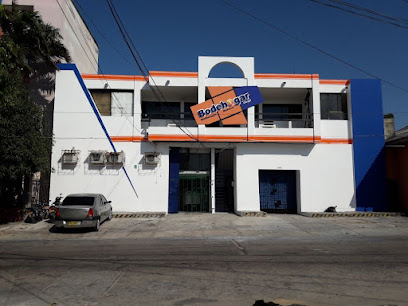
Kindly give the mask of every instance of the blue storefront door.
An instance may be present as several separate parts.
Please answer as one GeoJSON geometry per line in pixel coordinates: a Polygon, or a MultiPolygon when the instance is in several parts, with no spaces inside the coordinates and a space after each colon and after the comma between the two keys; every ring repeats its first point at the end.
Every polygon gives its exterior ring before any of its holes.
{"type": "Polygon", "coordinates": [[[259,170],[259,181],[260,203],[260,209],[267,212],[288,213],[297,213],[296,194],[296,171],[272,170],[259,170]]]}
{"type": "Polygon", "coordinates": [[[179,148],[170,148],[169,157],[169,199],[168,201],[169,205],[168,209],[168,213],[177,213],[179,204],[179,182],[180,160],[180,153],[179,148]]]}

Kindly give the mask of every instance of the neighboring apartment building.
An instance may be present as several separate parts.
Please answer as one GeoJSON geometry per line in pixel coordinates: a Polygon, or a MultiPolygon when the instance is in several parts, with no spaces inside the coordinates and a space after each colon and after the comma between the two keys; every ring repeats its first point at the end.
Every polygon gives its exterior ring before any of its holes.
{"type": "MultiPolygon", "coordinates": [[[[70,0],[18,0],[17,3],[22,9],[38,11],[44,21],[59,29],[60,33],[63,38],[63,43],[70,53],[72,60],[77,66],[81,73],[98,73],[98,58],[99,48],[96,42],[74,3],[70,0]]],[[[6,6],[12,4],[12,0],[2,0],[0,3],[6,6]]]]}
{"type": "Polygon", "coordinates": [[[337,206],[337,211],[382,211],[386,210],[384,144],[381,86],[379,80],[323,80],[316,74],[258,74],[254,72],[254,57],[198,57],[198,72],[150,72],[150,79],[134,76],[79,74],[74,64],[62,64],[57,72],[54,117],[55,143],[52,156],[51,197],[73,193],[102,193],[111,200],[115,212],[158,212],[175,213],[180,211],[225,212],[321,212],[330,206],[337,206]],[[223,116],[223,108],[232,101],[251,102],[250,88],[245,86],[257,86],[264,102],[245,109],[231,117],[223,116]],[[210,72],[216,66],[227,63],[235,65],[242,71],[242,78],[209,78],[210,72]],[[198,125],[196,121],[209,117],[214,119],[211,123],[198,125]]]}
{"type": "Polygon", "coordinates": [[[388,121],[392,121],[391,126],[392,126],[390,135],[386,139],[386,154],[387,176],[388,200],[389,210],[408,213],[408,127],[405,127],[395,132],[394,131],[394,122],[392,117],[392,120],[388,119],[388,121]]]}

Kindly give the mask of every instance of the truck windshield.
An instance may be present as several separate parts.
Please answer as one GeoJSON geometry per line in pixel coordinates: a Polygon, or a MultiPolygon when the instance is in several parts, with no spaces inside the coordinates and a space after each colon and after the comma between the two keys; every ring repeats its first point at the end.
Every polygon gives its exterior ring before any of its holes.
{"type": "Polygon", "coordinates": [[[96,198],[92,197],[66,197],[63,202],[62,205],[63,206],[70,206],[74,205],[81,206],[93,206],[94,200],[96,198]]]}

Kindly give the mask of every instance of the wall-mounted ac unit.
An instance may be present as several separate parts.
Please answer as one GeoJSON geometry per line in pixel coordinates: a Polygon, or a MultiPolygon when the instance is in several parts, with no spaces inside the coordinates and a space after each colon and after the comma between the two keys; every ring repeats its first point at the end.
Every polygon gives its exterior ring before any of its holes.
{"type": "Polygon", "coordinates": [[[123,165],[125,162],[125,153],[122,151],[118,152],[110,152],[106,154],[106,159],[108,164],[113,165],[123,165]]]}
{"type": "Polygon", "coordinates": [[[263,128],[276,128],[276,125],[273,120],[261,120],[259,124],[260,127],[263,128]]]}
{"type": "Polygon", "coordinates": [[[144,158],[145,164],[153,165],[154,164],[158,164],[160,161],[160,153],[152,152],[148,153],[145,153],[144,158]]]}
{"type": "Polygon", "coordinates": [[[79,151],[77,150],[65,150],[63,151],[62,160],[62,164],[67,165],[75,165],[78,163],[79,157],[79,151]]]}
{"type": "Polygon", "coordinates": [[[106,151],[91,151],[89,157],[90,164],[97,165],[104,165],[106,162],[106,151]]]}

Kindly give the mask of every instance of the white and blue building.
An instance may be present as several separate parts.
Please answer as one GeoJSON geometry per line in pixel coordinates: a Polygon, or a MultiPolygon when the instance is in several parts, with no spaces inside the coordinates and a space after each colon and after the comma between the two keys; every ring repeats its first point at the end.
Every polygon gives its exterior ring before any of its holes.
{"type": "Polygon", "coordinates": [[[115,212],[155,212],[176,213],[181,211],[218,212],[321,212],[330,206],[337,206],[337,211],[382,211],[386,210],[384,142],[381,85],[379,80],[321,80],[318,74],[296,74],[254,73],[254,57],[198,57],[198,72],[173,72],[151,71],[149,77],[112,75],[81,75],[74,64],[61,64],[56,79],[54,118],[54,132],[55,142],[52,155],[52,168],[50,197],[72,193],[102,193],[111,201],[115,212]],[[224,125],[221,121],[206,125],[197,125],[190,107],[210,99],[209,88],[257,86],[264,100],[261,104],[247,109],[244,114],[247,124],[224,125]],[[226,63],[233,64],[243,73],[241,78],[209,78],[210,73],[214,67],[226,63]]]}

